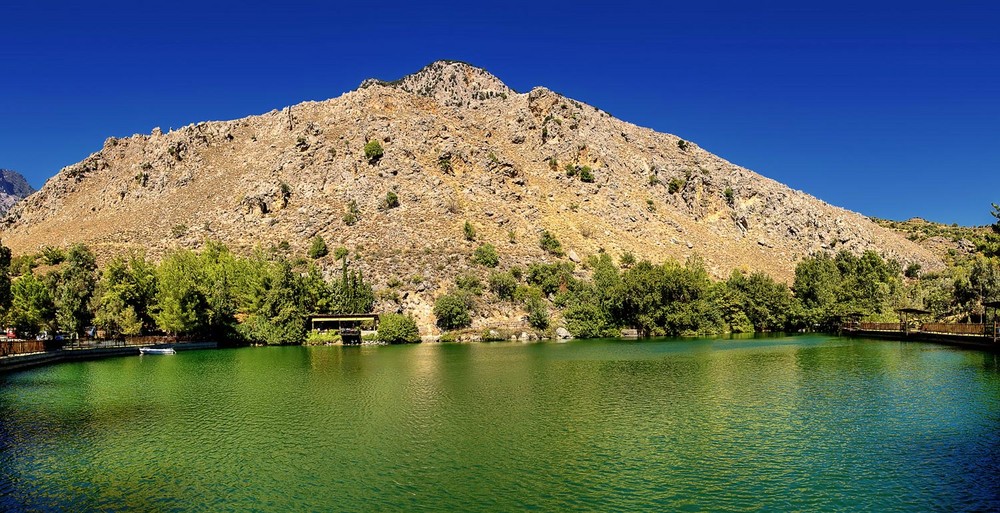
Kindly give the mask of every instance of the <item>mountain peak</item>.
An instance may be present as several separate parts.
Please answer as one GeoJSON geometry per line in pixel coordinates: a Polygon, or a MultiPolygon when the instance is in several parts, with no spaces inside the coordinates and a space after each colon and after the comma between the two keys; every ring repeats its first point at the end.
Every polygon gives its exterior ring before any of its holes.
{"type": "Polygon", "coordinates": [[[429,64],[417,72],[391,82],[374,79],[367,79],[361,85],[361,89],[376,85],[397,88],[417,95],[433,98],[446,105],[458,107],[469,105],[472,101],[484,101],[496,98],[504,99],[517,93],[492,74],[485,70],[461,61],[439,60],[429,64]]]}
{"type": "Polygon", "coordinates": [[[35,191],[22,175],[14,171],[5,169],[0,169],[0,214],[6,212],[9,208],[22,199],[35,191]]]}
{"type": "MultiPolygon", "coordinates": [[[[658,133],[614,118],[604,112],[538,87],[527,94],[516,93],[487,71],[460,62],[438,61],[394,82],[366,81],[365,88],[325,102],[306,102],[289,109],[236,120],[193,124],[171,132],[111,139],[84,161],[66,167],[37,193],[16,205],[0,222],[3,242],[17,254],[34,252],[47,245],[86,242],[103,258],[134,247],[156,257],[176,247],[195,247],[207,240],[220,240],[240,253],[268,243],[304,254],[315,234],[343,248],[373,248],[352,263],[381,287],[414,275],[409,303],[430,318],[434,300],[444,289],[435,286],[470,268],[474,246],[462,237],[464,222],[476,227],[478,241],[499,247],[506,265],[525,266],[554,258],[537,241],[543,232],[557,237],[565,251],[584,259],[590,255],[631,253],[654,262],[700,255],[711,275],[725,279],[734,268],[761,271],[789,281],[799,258],[810,253],[875,250],[906,265],[917,261],[925,271],[942,268],[940,257],[852,212],[839,209],[728,162],[670,134],[658,133]],[[364,151],[372,141],[379,141],[383,155],[374,159],[364,151]]],[[[324,269],[336,273],[334,260],[326,259],[324,269]]]]}

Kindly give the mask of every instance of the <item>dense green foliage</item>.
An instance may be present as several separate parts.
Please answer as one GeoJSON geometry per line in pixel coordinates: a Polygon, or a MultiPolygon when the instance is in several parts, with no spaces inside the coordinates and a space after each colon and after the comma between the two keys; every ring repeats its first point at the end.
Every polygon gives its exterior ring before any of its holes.
{"type": "MultiPolygon", "coordinates": [[[[896,308],[935,303],[950,306],[979,302],[973,291],[994,290],[1000,295],[1000,265],[984,256],[970,261],[962,280],[948,283],[949,291],[941,292],[923,284],[925,279],[905,281],[900,264],[870,251],[857,256],[844,251],[834,255],[822,253],[805,258],[797,268],[794,289],[760,272],[748,273],[736,271],[725,281],[712,281],[702,261],[694,256],[683,264],[671,260],[660,264],[637,260],[630,254],[624,254],[619,268],[606,252],[590,257],[583,267],[591,272],[581,272],[572,262],[532,263],[521,276],[513,270],[491,273],[488,286],[498,300],[513,300],[524,309],[526,323],[539,330],[562,324],[577,337],[615,336],[624,328],[634,328],[647,335],[691,335],[730,332],[759,332],[830,328],[847,313],[858,312],[872,320],[893,320],[896,308]],[[926,296],[926,302],[914,301],[916,295],[926,296]]],[[[472,294],[474,278],[466,275],[457,280],[456,298],[448,298],[462,314],[479,303],[459,300],[472,294]]],[[[451,321],[440,324],[448,330],[451,321]]]]}
{"type": "Polygon", "coordinates": [[[43,330],[52,331],[55,326],[55,307],[49,287],[32,273],[28,273],[11,282],[12,297],[11,306],[6,315],[9,324],[16,330],[19,335],[32,335],[43,330]]]}
{"type": "Polygon", "coordinates": [[[61,272],[56,275],[55,293],[53,298],[56,309],[56,321],[62,330],[72,333],[78,333],[91,323],[93,316],[89,306],[96,282],[96,261],[92,252],[85,246],[78,244],[71,247],[67,253],[61,272]]]}
{"type": "MultiPolygon", "coordinates": [[[[70,247],[59,266],[38,277],[29,267],[11,282],[11,306],[2,310],[3,318],[23,336],[30,336],[43,330],[78,335],[92,324],[112,336],[161,332],[198,335],[213,339],[272,344],[301,343],[305,336],[307,313],[364,313],[373,310],[374,292],[357,271],[349,270],[345,257],[339,281],[327,282],[317,268],[303,260],[295,265],[284,257],[260,252],[246,258],[234,256],[222,244],[210,242],[201,251],[179,250],[169,254],[156,266],[137,254],[114,257],[107,262],[98,274],[93,254],[84,245],[70,247]]],[[[4,252],[0,249],[0,266],[4,252]]]]}
{"type": "Polygon", "coordinates": [[[49,246],[42,247],[40,258],[47,265],[59,265],[65,258],[65,252],[60,248],[49,246]]]}
{"type": "Polygon", "coordinates": [[[460,292],[453,291],[438,298],[435,303],[433,310],[434,315],[437,317],[437,325],[442,328],[447,330],[468,327],[471,323],[468,300],[466,295],[460,292]]]}
{"type": "Polygon", "coordinates": [[[469,221],[465,221],[463,228],[463,233],[465,240],[470,241],[474,241],[476,238],[476,231],[473,225],[469,221]]]}
{"type": "Polygon", "coordinates": [[[512,273],[508,272],[499,273],[495,272],[490,275],[489,280],[489,289],[501,300],[512,300],[516,289],[518,280],[514,277],[512,273]]]}
{"type": "Polygon", "coordinates": [[[829,326],[843,315],[855,312],[891,320],[896,309],[904,306],[902,272],[900,264],[893,260],[886,260],[873,251],[866,251],[859,257],[844,250],[833,256],[824,253],[813,255],[802,260],[796,268],[794,288],[801,310],[800,314],[803,322],[810,326],[829,326]]]}
{"type": "Polygon", "coordinates": [[[136,335],[152,329],[155,324],[149,309],[154,303],[157,292],[157,279],[156,268],[143,257],[134,254],[126,258],[121,256],[112,258],[105,266],[91,303],[95,313],[94,325],[109,333],[116,334],[136,335]]]}
{"type": "MultiPolygon", "coordinates": [[[[433,312],[441,329],[452,330],[471,326],[473,310],[488,318],[490,303],[509,302],[501,309],[523,308],[523,321],[544,332],[563,325],[579,338],[615,335],[627,327],[649,335],[680,335],[832,328],[847,314],[858,314],[869,320],[895,321],[897,309],[905,307],[927,308],[937,320],[982,322],[986,302],[1000,300],[1000,259],[988,250],[990,240],[1000,241],[1000,207],[993,205],[997,221],[981,252],[952,256],[945,271],[924,272],[915,262],[905,267],[870,250],[860,254],[823,252],[808,256],[798,263],[792,288],[761,273],[733,272],[726,281],[713,281],[699,258],[656,264],[623,252],[618,265],[602,250],[580,266],[563,259],[492,271],[475,268],[455,277],[453,288],[435,302],[433,312]]],[[[305,339],[305,321],[309,313],[364,313],[373,310],[376,294],[359,272],[349,268],[347,249],[338,247],[335,255],[342,265],[339,278],[327,282],[319,268],[304,258],[291,262],[280,251],[258,252],[248,257],[237,257],[220,243],[208,242],[201,251],[176,250],[155,265],[138,254],[111,258],[98,273],[93,253],[81,244],[64,249],[48,247],[39,254],[14,257],[0,244],[0,318],[24,337],[43,331],[79,334],[92,325],[112,335],[162,332],[268,344],[300,343],[305,339]]],[[[474,250],[472,262],[491,269],[500,265],[496,247],[483,243],[474,250]]],[[[390,318],[383,340],[413,337],[409,320],[390,318]]],[[[543,231],[538,244],[551,254],[562,255],[562,246],[552,233],[543,231]]],[[[309,256],[327,253],[324,240],[315,237],[309,256]]],[[[471,223],[465,222],[465,233],[475,235],[471,223]]],[[[416,275],[409,281],[420,284],[424,276],[416,275]]]]}
{"type": "Polygon", "coordinates": [[[415,343],[420,341],[420,335],[415,321],[412,317],[400,314],[390,313],[380,316],[378,331],[378,340],[389,344],[410,343],[415,343]]]}

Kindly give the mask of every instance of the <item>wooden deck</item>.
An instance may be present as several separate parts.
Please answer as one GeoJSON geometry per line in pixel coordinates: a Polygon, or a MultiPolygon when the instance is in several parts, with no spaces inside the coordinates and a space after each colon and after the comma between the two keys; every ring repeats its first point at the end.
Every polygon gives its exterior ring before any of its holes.
{"type": "Polygon", "coordinates": [[[900,323],[849,323],[842,326],[841,333],[847,336],[928,342],[1000,352],[1000,325],[975,323],[925,323],[917,325],[904,325],[900,323]]]}

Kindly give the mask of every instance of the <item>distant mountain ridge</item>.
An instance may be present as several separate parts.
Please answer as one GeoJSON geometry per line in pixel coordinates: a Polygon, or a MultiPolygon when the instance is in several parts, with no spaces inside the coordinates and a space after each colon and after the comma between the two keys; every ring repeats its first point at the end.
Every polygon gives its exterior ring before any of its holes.
{"type": "Polygon", "coordinates": [[[8,210],[15,204],[35,191],[21,174],[15,171],[6,169],[0,169],[0,216],[8,210]]]}
{"type": "MultiPolygon", "coordinates": [[[[479,243],[496,245],[502,267],[557,259],[539,247],[539,235],[545,230],[559,238],[569,260],[581,261],[604,250],[616,257],[625,252],[656,262],[699,256],[711,274],[722,279],[737,269],[763,271],[782,281],[791,282],[797,261],[814,252],[875,250],[904,264],[919,263],[925,271],[944,267],[939,256],[860,215],[831,205],[720,158],[683,139],[618,120],[601,110],[540,87],[519,94],[484,69],[453,61],[439,61],[397,81],[365,80],[360,88],[330,100],[302,103],[282,110],[231,121],[202,122],[171,131],[108,139],[102,148],[83,161],[64,168],[38,192],[13,208],[0,223],[0,238],[17,253],[33,252],[44,246],[87,242],[101,258],[135,248],[155,257],[175,247],[199,247],[207,239],[219,239],[240,253],[268,245],[303,256],[313,236],[322,235],[330,246],[350,249],[352,265],[361,268],[379,287],[392,285],[412,308],[425,310],[459,273],[477,269],[468,258],[479,243]],[[462,228],[466,221],[476,228],[476,241],[467,241],[462,228]],[[366,155],[365,145],[376,140],[383,151],[366,155]],[[396,208],[386,202],[389,191],[399,199],[396,208]]],[[[330,271],[338,266],[329,255],[318,261],[330,271]]]]}

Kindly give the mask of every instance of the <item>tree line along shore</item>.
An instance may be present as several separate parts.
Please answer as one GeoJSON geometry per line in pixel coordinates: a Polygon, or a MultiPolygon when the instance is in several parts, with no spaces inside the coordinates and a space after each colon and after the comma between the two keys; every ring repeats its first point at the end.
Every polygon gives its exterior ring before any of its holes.
{"type": "MultiPolygon", "coordinates": [[[[576,338],[614,337],[627,327],[651,336],[833,329],[844,314],[859,313],[873,321],[895,321],[898,307],[926,308],[937,320],[972,321],[983,315],[982,303],[1000,298],[1000,208],[993,206],[998,222],[976,242],[977,250],[968,254],[949,254],[946,270],[923,274],[917,264],[906,266],[871,251],[856,255],[846,252],[813,254],[799,261],[791,287],[759,272],[734,271],[727,280],[712,280],[699,257],[658,263],[637,259],[629,252],[616,257],[601,251],[578,264],[564,259],[507,267],[493,245],[481,243],[471,257],[474,270],[455,276],[446,293],[437,296],[432,313],[443,340],[501,340],[510,338],[509,327],[472,326],[475,313],[500,305],[520,310],[524,326],[540,338],[554,337],[560,327],[576,338]]],[[[387,343],[417,342],[421,334],[414,319],[400,310],[394,282],[377,291],[351,264],[346,248],[335,249],[340,269],[325,276],[314,260],[327,254],[326,242],[316,236],[306,256],[293,258],[275,248],[259,249],[247,256],[235,255],[221,242],[207,241],[200,250],[177,249],[155,263],[138,252],[113,256],[99,269],[92,251],[83,244],[12,257],[10,249],[0,245],[0,320],[23,339],[41,333],[83,334],[92,327],[110,337],[159,333],[185,335],[232,342],[277,345],[329,341],[307,329],[309,314],[348,314],[372,312],[378,304],[383,311],[377,340],[387,343]]],[[[562,255],[557,238],[545,231],[538,243],[553,255],[562,255]]]]}

